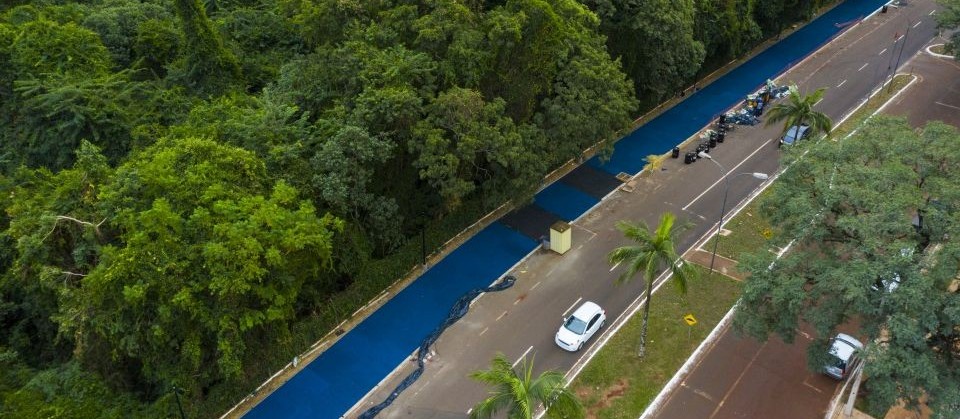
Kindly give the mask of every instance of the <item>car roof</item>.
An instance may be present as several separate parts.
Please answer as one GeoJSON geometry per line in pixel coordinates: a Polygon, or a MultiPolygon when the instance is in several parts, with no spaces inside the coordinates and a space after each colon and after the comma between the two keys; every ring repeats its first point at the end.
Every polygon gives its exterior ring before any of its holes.
{"type": "Polygon", "coordinates": [[[855,350],[862,348],[863,344],[855,338],[849,335],[840,332],[834,339],[830,351],[834,355],[843,360],[848,360],[855,350]]]}
{"type": "Polygon", "coordinates": [[[804,124],[799,126],[794,125],[789,128],[783,137],[784,142],[788,144],[792,144],[795,139],[802,136],[809,128],[809,126],[804,124]]]}
{"type": "Polygon", "coordinates": [[[596,313],[602,311],[599,305],[590,301],[585,301],[572,315],[572,316],[589,321],[588,320],[596,313]]]}

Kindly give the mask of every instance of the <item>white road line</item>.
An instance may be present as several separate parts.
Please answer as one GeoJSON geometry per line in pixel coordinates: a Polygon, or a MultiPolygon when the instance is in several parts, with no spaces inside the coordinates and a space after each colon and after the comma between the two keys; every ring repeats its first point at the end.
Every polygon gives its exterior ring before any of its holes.
{"type": "Polygon", "coordinates": [[[562,317],[566,317],[566,315],[570,310],[574,308],[574,306],[582,300],[582,297],[580,297],[567,309],[563,312],[562,317]]]}
{"type": "Polygon", "coordinates": [[[858,72],[861,71],[868,66],[869,63],[866,63],[858,69],[858,72]]]}
{"type": "Polygon", "coordinates": [[[922,22],[923,21],[918,21],[914,26],[913,24],[913,28],[915,28],[921,24],[922,22]]]}
{"type": "Polygon", "coordinates": [[[537,283],[533,285],[530,289],[531,291],[538,287],[540,285],[542,281],[538,281],[537,283]]]}
{"type": "Polygon", "coordinates": [[[762,144],[753,152],[745,158],[739,163],[726,173],[715,181],[712,185],[707,188],[686,205],[682,207],[682,211],[685,211],[714,187],[725,179],[729,174],[734,172],[744,163],[749,160],[758,152],[770,143],[773,139],[769,139],[762,144]]]}
{"type": "Polygon", "coordinates": [[[837,88],[841,87],[842,85],[846,83],[847,80],[846,79],[844,80],[840,83],[837,86],[837,88]]]}
{"type": "Polygon", "coordinates": [[[473,408],[470,408],[466,413],[467,415],[468,413],[468,415],[472,412],[473,408]]]}
{"type": "Polygon", "coordinates": [[[533,349],[533,346],[530,346],[513,364],[512,367],[516,367],[516,366],[520,361],[524,359],[527,354],[533,349]]]}
{"type": "Polygon", "coordinates": [[[611,272],[618,267],[621,262],[617,262],[613,267],[611,267],[609,271],[611,272]]]}
{"type": "Polygon", "coordinates": [[[878,53],[878,55],[882,55],[883,53],[887,51],[887,48],[884,48],[883,50],[878,53]]]}
{"type": "Polygon", "coordinates": [[[935,104],[955,109],[960,110],[960,107],[955,106],[936,101],[935,104]]]}
{"type": "Polygon", "coordinates": [[[504,311],[501,315],[497,317],[495,321],[499,321],[502,318],[507,314],[507,311],[504,311]]]}
{"type": "Polygon", "coordinates": [[[904,35],[900,35],[895,39],[894,43],[898,42],[898,41],[904,37],[904,35]]]}
{"type": "Polygon", "coordinates": [[[481,336],[489,330],[489,327],[484,328],[481,332],[480,332],[478,336],[481,336]]]}
{"type": "Polygon", "coordinates": [[[816,102],[815,102],[813,106],[815,106],[819,104],[823,99],[822,97],[821,99],[816,102]]]}
{"type": "Polygon", "coordinates": [[[927,15],[933,15],[936,11],[937,10],[933,10],[927,15]]]}

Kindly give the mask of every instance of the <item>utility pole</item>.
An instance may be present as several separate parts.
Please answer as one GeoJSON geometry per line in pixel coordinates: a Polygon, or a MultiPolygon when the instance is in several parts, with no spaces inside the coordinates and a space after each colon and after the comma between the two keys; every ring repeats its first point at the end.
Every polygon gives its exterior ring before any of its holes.
{"type": "Polygon", "coordinates": [[[891,91],[893,78],[896,72],[896,70],[899,66],[905,46],[909,32],[910,28],[909,22],[905,33],[903,37],[903,42],[901,45],[900,52],[899,52],[896,64],[891,71],[891,75],[890,82],[888,86],[888,94],[891,91]]]}

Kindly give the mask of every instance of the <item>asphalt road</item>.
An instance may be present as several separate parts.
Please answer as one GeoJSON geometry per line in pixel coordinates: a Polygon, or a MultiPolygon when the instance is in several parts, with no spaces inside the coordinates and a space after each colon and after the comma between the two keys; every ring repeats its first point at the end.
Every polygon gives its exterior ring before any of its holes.
{"type": "MultiPolygon", "coordinates": [[[[950,58],[935,57],[922,52],[903,65],[902,72],[910,72],[918,77],[915,85],[899,96],[884,109],[884,113],[894,115],[905,116],[913,126],[922,127],[927,121],[938,120],[960,128],[960,63],[950,58]]],[[[943,43],[942,39],[933,43],[943,43]]]]}
{"type": "MultiPolygon", "coordinates": [[[[536,370],[576,370],[602,339],[595,338],[577,355],[563,351],[553,343],[553,336],[565,312],[578,301],[590,300],[598,303],[608,311],[607,331],[624,312],[636,306],[642,286],[640,279],[617,287],[613,281],[620,272],[605,261],[607,252],[626,243],[614,226],[617,220],[642,220],[653,226],[663,211],[670,211],[695,224],[677,246],[688,250],[717,224],[725,182],[720,176],[745,172],[775,173],[779,168],[776,140],[781,127],[737,127],[723,144],[710,152],[716,165],[702,160],[689,166],[675,159],[664,164],[664,171],[636,179],[633,192],[616,191],[573,225],[573,248],[564,255],[542,252],[525,259],[511,272],[519,279],[512,289],[479,298],[468,315],[446,331],[435,346],[436,355],[431,358],[422,377],[378,417],[390,418],[464,418],[473,404],[485,397],[487,389],[467,377],[470,372],[487,367],[494,354],[502,351],[511,361],[534,356],[536,370]]],[[[915,0],[905,7],[876,15],[854,27],[779,78],[779,83],[797,82],[804,91],[828,86],[827,94],[817,108],[837,120],[866,97],[887,74],[886,68],[895,64],[902,47],[903,58],[910,57],[935,34],[935,23],[929,14],[936,6],[932,0],[915,0]]],[[[412,361],[400,367],[347,414],[353,417],[366,408],[383,400],[399,381],[416,365],[412,361]]],[[[759,186],[760,181],[741,175],[730,184],[728,210],[759,186]]]]}
{"type": "MultiPolygon", "coordinates": [[[[840,383],[822,374],[808,371],[805,364],[807,347],[811,341],[809,328],[803,328],[794,343],[787,344],[773,337],[767,342],[760,343],[748,338],[739,337],[727,327],[693,365],[677,387],[665,397],[661,408],[653,416],[664,419],[696,417],[715,419],[752,417],[806,418],[823,416],[840,383]],[[773,397],[780,394],[789,394],[791,397],[773,397]]],[[[952,108],[960,96],[960,64],[951,59],[935,57],[921,51],[900,68],[918,77],[910,87],[887,103],[882,112],[889,115],[905,116],[912,125],[919,127],[932,120],[939,120],[960,128],[960,107],[952,108]]],[[[854,325],[847,325],[846,333],[856,334],[854,325]]]]}

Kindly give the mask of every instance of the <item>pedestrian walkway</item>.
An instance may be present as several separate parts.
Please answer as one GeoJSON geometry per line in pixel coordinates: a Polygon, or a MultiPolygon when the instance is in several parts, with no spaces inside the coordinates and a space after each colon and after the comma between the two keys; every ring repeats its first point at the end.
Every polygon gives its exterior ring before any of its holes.
{"type": "Polygon", "coordinates": [[[571,221],[581,216],[622,183],[615,176],[620,173],[635,174],[642,169],[646,155],[663,153],[693,135],[716,115],[733,105],[768,79],[772,78],[842,32],[837,22],[846,22],[863,17],[883,4],[883,0],[848,0],[695,94],[618,142],[612,159],[604,164],[597,157],[565,176],[536,195],[533,203],[492,224],[467,241],[358,325],[248,413],[249,417],[262,418],[338,418],[413,352],[421,340],[445,318],[451,305],[468,290],[489,285],[539,245],[538,239],[548,231],[546,227],[558,220],[571,221]]]}

